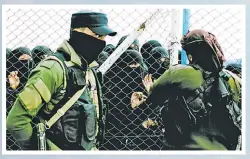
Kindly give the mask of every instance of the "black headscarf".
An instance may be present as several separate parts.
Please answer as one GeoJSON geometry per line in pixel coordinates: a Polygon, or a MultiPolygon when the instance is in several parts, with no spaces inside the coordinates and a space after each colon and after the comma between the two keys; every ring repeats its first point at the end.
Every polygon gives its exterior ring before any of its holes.
{"type": "Polygon", "coordinates": [[[31,52],[32,54],[32,58],[35,66],[42,60],[46,57],[45,56],[51,55],[53,52],[51,49],[46,46],[40,45],[35,47],[34,47],[31,52]]]}
{"type": "Polygon", "coordinates": [[[170,62],[169,59],[170,59],[168,51],[165,48],[161,47],[155,47],[155,48],[151,50],[150,55],[145,61],[145,62],[149,68],[149,73],[153,75],[151,76],[155,79],[156,79],[162,75],[169,67],[170,62]],[[166,58],[166,61],[161,61],[161,58],[166,58]]]}
{"type": "Polygon", "coordinates": [[[151,50],[156,47],[161,47],[162,46],[158,41],[154,40],[149,40],[149,41],[143,44],[140,50],[142,55],[145,60],[148,58],[149,58],[151,50]]]}
{"type": "MultiPolygon", "coordinates": [[[[139,40],[137,39],[135,39],[133,43],[131,45],[127,50],[134,50],[139,51],[139,40]]],[[[127,35],[125,36],[123,36],[119,41],[116,47],[116,48],[129,36],[127,35]]]]}
{"type": "Polygon", "coordinates": [[[18,71],[18,76],[20,79],[20,88],[24,88],[23,87],[26,83],[27,82],[30,70],[31,60],[19,60],[19,57],[23,55],[23,54],[27,54],[27,55],[31,56],[31,52],[29,48],[25,47],[20,47],[13,50],[11,56],[9,56],[8,60],[7,58],[8,62],[7,71],[9,73],[13,71],[18,71]]]}
{"type": "Polygon", "coordinates": [[[6,48],[6,59],[10,58],[8,57],[11,56],[12,52],[10,48],[6,48]]]}
{"type": "MultiPolygon", "coordinates": [[[[132,50],[126,50],[122,55],[111,68],[112,71],[115,72],[116,76],[119,78],[123,78],[128,77],[136,79],[137,78],[143,78],[142,73],[144,73],[148,70],[146,65],[143,61],[143,59],[141,55],[138,51],[132,50]],[[136,63],[139,63],[140,65],[140,67],[134,68],[129,67],[129,65],[134,64],[136,63]]],[[[129,79],[124,79],[126,83],[133,79],[128,80],[129,79]]],[[[139,82],[141,82],[140,80],[139,82]]]]}
{"type": "Polygon", "coordinates": [[[106,83],[104,85],[109,88],[108,89],[107,91],[112,92],[110,96],[106,97],[109,99],[113,98],[113,93],[115,93],[116,94],[116,98],[122,98],[126,97],[126,104],[129,104],[130,102],[127,97],[129,97],[129,100],[131,95],[134,90],[138,91],[138,89],[137,88],[141,86],[142,82],[142,77],[143,79],[147,71],[147,67],[143,61],[141,54],[137,51],[133,50],[126,50],[121,56],[113,65],[108,71],[105,75],[104,78],[106,83]],[[141,67],[133,68],[129,67],[129,65],[134,64],[139,62],[140,66],[141,67]],[[117,95],[120,93],[121,93],[121,95],[117,95]]]}
{"type": "Polygon", "coordinates": [[[109,53],[108,53],[104,51],[102,51],[99,55],[97,61],[97,62],[99,65],[100,66],[106,61],[109,56],[109,53]]]}
{"type": "Polygon", "coordinates": [[[114,52],[115,48],[115,46],[111,44],[107,44],[109,45],[106,45],[104,49],[102,50],[108,53],[110,55],[114,52]]]}

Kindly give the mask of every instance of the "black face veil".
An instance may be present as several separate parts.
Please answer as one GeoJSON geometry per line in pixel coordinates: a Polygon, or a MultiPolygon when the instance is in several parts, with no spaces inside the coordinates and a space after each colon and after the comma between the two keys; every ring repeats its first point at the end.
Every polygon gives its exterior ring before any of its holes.
{"type": "Polygon", "coordinates": [[[170,59],[168,51],[165,48],[161,47],[155,47],[150,53],[150,54],[149,58],[145,60],[148,65],[149,69],[149,73],[152,74],[153,78],[157,79],[158,78],[169,68],[170,63],[170,59]]]}
{"type": "Polygon", "coordinates": [[[126,84],[126,87],[124,88],[129,89],[125,92],[127,93],[131,92],[132,89],[131,88],[135,89],[136,88],[142,83],[142,80],[145,76],[147,72],[147,67],[143,61],[143,59],[141,55],[138,51],[132,50],[128,50],[123,53],[123,54],[116,62],[113,66],[112,66],[110,71],[114,73],[115,78],[113,78],[117,80],[117,82],[126,84]],[[135,66],[138,65],[139,63],[139,66],[135,66]]]}

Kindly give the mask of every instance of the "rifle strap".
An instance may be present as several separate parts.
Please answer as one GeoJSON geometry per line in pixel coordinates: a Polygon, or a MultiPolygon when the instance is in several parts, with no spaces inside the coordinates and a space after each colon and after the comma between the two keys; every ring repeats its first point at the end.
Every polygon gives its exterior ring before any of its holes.
{"type": "MultiPolygon", "coordinates": [[[[61,108],[57,110],[56,114],[55,114],[47,121],[45,121],[46,125],[46,129],[50,129],[52,125],[64,115],[67,110],[71,108],[71,107],[80,97],[86,88],[87,87],[87,83],[85,86],[74,94],[61,108]]],[[[88,80],[88,74],[86,71],[86,76],[85,78],[87,82],[88,80]]]]}

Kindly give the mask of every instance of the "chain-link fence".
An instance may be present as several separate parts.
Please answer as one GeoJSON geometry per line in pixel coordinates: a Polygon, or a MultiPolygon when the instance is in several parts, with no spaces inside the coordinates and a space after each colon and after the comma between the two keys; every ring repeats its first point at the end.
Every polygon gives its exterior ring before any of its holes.
{"type": "MultiPolygon", "coordinates": [[[[154,74],[154,80],[162,73],[159,63],[171,59],[173,51],[171,47],[173,42],[173,31],[175,27],[173,16],[181,9],[169,8],[167,9],[160,9],[158,13],[151,23],[131,46],[130,49],[137,51],[124,53],[118,61],[107,72],[104,76],[104,101],[109,107],[107,119],[107,127],[104,142],[101,146],[101,150],[160,150],[162,146],[163,131],[159,117],[160,108],[152,108],[147,105],[138,109],[133,110],[130,105],[131,94],[136,91],[141,91],[146,93],[142,81],[147,72],[154,74]],[[125,65],[121,65],[122,61],[134,65],[133,61],[127,61],[127,57],[139,59],[143,57],[143,62],[147,65],[148,71],[141,69],[134,69],[125,65]],[[151,120],[158,125],[152,128],[145,128],[145,122],[151,120]],[[156,50],[155,47],[163,47],[160,54],[156,56],[150,56],[156,50]]],[[[9,86],[9,82],[6,76],[7,92],[7,115],[11,108],[18,92],[20,91],[27,80],[27,73],[36,65],[33,48],[38,45],[46,46],[54,52],[64,39],[69,39],[70,23],[71,14],[81,9],[16,9],[12,8],[7,10],[6,14],[7,18],[6,25],[6,31],[7,45],[12,51],[11,55],[7,55],[7,77],[11,71],[18,71],[21,84],[16,90],[12,90],[9,86]],[[29,57],[20,57],[21,54],[13,54],[14,51],[21,52],[15,48],[23,46],[31,49],[27,51],[31,58],[27,63],[23,64],[24,59],[29,59],[29,57]]],[[[203,28],[215,34],[218,38],[227,59],[234,60],[240,60],[244,52],[241,44],[243,43],[242,32],[242,21],[241,17],[243,13],[237,9],[223,9],[190,9],[190,14],[183,24],[187,23],[189,29],[203,28]]],[[[128,35],[139,27],[148,18],[155,13],[156,9],[142,8],[109,8],[105,7],[104,9],[89,9],[102,12],[108,14],[109,26],[119,33],[114,37],[107,37],[106,41],[113,49],[106,49],[107,57],[111,54],[123,36],[128,35]]],[[[20,149],[8,132],[6,150],[15,150],[20,149]]],[[[179,62],[181,51],[177,50],[179,54],[179,62]]],[[[142,62],[139,60],[134,62],[142,62]]]]}

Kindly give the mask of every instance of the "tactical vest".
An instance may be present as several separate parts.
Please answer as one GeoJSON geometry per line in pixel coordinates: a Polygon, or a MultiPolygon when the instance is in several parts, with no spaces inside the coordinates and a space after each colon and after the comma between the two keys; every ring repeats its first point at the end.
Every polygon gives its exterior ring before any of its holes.
{"type": "Polygon", "coordinates": [[[57,111],[60,108],[80,89],[87,85],[87,86],[83,93],[77,101],[73,105],[51,128],[46,131],[46,135],[48,139],[62,150],[90,150],[96,147],[98,147],[99,143],[102,139],[104,134],[106,113],[106,108],[102,101],[102,97],[100,83],[99,83],[96,71],[93,69],[89,69],[87,70],[91,76],[92,82],[86,81],[85,78],[86,72],[87,71],[83,72],[81,67],[75,65],[69,66],[65,66],[66,59],[64,53],[57,52],[52,55],[56,57],[64,64],[66,83],[66,88],[57,91],[55,96],[61,96],[61,100],[54,105],[52,110],[48,112],[48,108],[45,106],[43,110],[40,111],[39,116],[44,120],[49,120],[57,111]],[[93,87],[93,83],[95,83],[96,87],[93,87]]]}
{"type": "MultiPolygon", "coordinates": [[[[222,71],[218,77],[213,76],[209,73],[204,71],[203,69],[196,65],[190,65],[194,68],[202,72],[204,81],[200,88],[192,91],[183,90],[182,93],[183,94],[171,96],[164,104],[164,106],[161,110],[161,117],[163,121],[165,132],[164,145],[169,149],[188,149],[189,145],[193,142],[191,136],[194,131],[203,135],[214,138],[221,143],[228,149],[235,149],[238,143],[238,138],[241,133],[241,113],[237,105],[234,103],[233,98],[227,83],[227,79],[226,75],[222,71]]],[[[194,147],[189,149],[195,149],[194,147]]]]}

